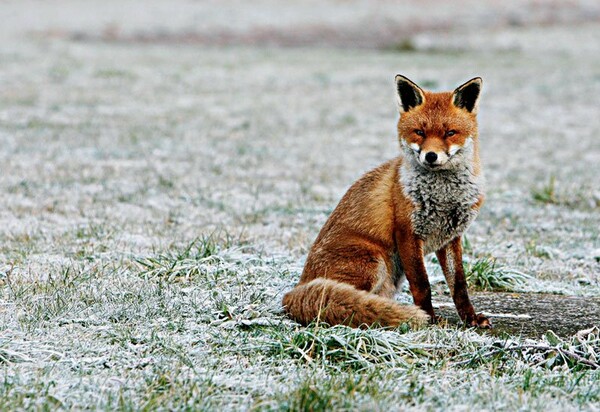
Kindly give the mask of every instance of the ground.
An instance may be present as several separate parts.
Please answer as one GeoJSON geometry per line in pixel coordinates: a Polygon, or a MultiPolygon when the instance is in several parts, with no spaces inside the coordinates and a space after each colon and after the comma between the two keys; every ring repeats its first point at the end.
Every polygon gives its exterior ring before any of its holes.
{"type": "MultiPolygon", "coordinates": [[[[600,9],[595,2],[503,2],[503,7],[478,1],[426,2],[425,8],[383,0],[376,9],[366,2],[177,2],[5,2],[0,10],[0,142],[0,318],[1,408],[277,410],[498,409],[549,410],[598,410],[600,399],[600,334],[598,328],[600,285],[600,157],[598,99],[600,92],[600,9]],[[484,80],[480,111],[480,140],[487,185],[486,205],[466,236],[465,247],[474,289],[503,289],[509,292],[475,294],[475,303],[499,325],[495,333],[472,331],[453,323],[411,331],[297,325],[283,316],[279,300],[298,280],[308,248],[342,194],[362,173],[398,154],[393,78],[398,72],[433,90],[448,90],[479,74],[484,80]]],[[[437,306],[452,321],[446,286],[433,258],[428,260],[437,306]]],[[[405,289],[397,299],[411,301],[405,289]]]]}

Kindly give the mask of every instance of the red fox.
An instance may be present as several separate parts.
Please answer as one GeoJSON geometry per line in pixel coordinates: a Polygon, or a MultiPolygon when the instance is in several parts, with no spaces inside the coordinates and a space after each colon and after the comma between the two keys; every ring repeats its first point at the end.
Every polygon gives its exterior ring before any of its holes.
{"type": "Polygon", "coordinates": [[[483,79],[474,77],[451,92],[427,92],[404,76],[398,74],[395,78],[400,117],[397,128],[401,150],[400,155],[366,174],[350,187],[321,230],[309,253],[299,283],[283,297],[284,310],[291,318],[304,325],[319,320],[331,325],[344,324],[355,327],[374,325],[393,327],[406,323],[416,326],[438,321],[432,306],[430,285],[424,262],[425,255],[435,251],[460,318],[469,326],[492,328],[492,323],[482,314],[477,314],[469,298],[462,262],[461,236],[477,215],[484,199],[478,144],[477,108],[483,79]],[[392,299],[406,277],[415,305],[402,305],[392,299]]]}

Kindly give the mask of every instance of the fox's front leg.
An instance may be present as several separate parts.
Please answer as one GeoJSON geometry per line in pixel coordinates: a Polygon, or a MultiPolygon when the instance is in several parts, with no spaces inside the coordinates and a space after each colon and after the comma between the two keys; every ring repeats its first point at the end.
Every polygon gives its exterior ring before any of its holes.
{"type": "Polygon", "coordinates": [[[437,251],[436,255],[441,266],[457,310],[460,317],[467,325],[483,328],[492,328],[491,321],[482,314],[476,314],[475,310],[468,296],[467,285],[462,260],[462,251],[461,236],[454,238],[448,245],[437,251]]]}
{"type": "Polygon", "coordinates": [[[423,247],[423,241],[414,235],[407,236],[398,236],[398,253],[403,266],[406,278],[415,304],[425,311],[431,318],[432,323],[436,321],[436,317],[433,308],[431,298],[431,289],[424,262],[423,247]]]}

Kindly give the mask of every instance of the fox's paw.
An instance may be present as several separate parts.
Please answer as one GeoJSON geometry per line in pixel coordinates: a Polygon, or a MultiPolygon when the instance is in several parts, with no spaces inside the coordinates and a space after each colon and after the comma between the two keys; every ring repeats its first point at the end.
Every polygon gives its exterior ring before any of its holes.
{"type": "Polygon", "coordinates": [[[475,327],[485,329],[491,329],[493,326],[491,321],[484,315],[480,313],[475,316],[475,318],[467,319],[467,325],[471,327],[475,327]]]}

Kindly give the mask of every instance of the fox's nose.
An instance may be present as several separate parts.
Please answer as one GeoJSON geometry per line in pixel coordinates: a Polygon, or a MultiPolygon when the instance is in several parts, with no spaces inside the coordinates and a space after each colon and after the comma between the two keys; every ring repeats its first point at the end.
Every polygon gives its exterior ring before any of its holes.
{"type": "Polygon", "coordinates": [[[427,152],[425,156],[425,160],[429,163],[434,163],[437,159],[438,157],[436,153],[434,152],[427,152]]]}

